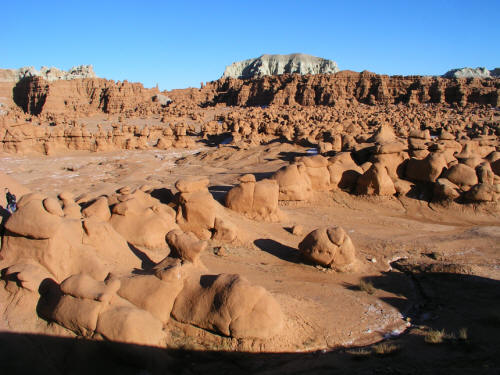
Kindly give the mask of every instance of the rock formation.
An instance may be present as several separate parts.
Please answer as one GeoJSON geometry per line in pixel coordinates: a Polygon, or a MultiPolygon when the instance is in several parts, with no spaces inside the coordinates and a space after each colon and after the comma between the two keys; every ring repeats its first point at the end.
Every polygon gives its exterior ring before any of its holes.
{"type": "Polygon", "coordinates": [[[491,71],[483,67],[472,68],[468,67],[453,69],[445,73],[442,77],[449,78],[491,78],[499,76],[497,72],[498,68],[491,71]]]}
{"type": "MultiPolygon", "coordinates": [[[[284,316],[277,301],[264,288],[253,285],[242,276],[235,274],[209,275],[199,256],[207,247],[207,243],[199,239],[194,233],[181,231],[176,223],[174,210],[149,195],[146,187],[134,190],[124,186],[115,194],[86,202],[84,211],[69,193],[60,193],[57,199],[33,193],[24,194],[19,200],[18,210],[6,219],[1,249],[0,265],[11,292],[25,291],[24,298],[39,299],[36,313],[49,322],[53,322],[80,336],[147,345],[165,346],[169,339],[165,326],[171,319],[235,338],[268,338],[279,333],[283,326],[284,316]],[[161,251],[162,257],[151,266],[142,264],[137,249],[161,251]],[[131,271],[142,269],[139,274],[131,271]]],[[[205,195],[208,180],[181,180],[176,184],[181,192],[178,223],[203,237],[207,229],[212,230],[218,241],[224,241],[228,235],[227,221],[220,214],[209,223],[200,211],[209,209],[205,195]]]]}
{"type": "Polygon", "coordinates": [[[214,95],[211,104],[221,103],[240,106],[286,105],[300,104],[305,106],[322,105],[330,106],[335,105],[343,105],[347,102],[354,101],[371,105],[378,104],[456,103],[462,105],[469,103],[488,104],[499,107],[499,82],[498,78],[490,80],[473,80],[462,78],[454,80],[439,77],[411,76],[392,76],[380,75],[366,71],[359,73],[348,71],[342,71],[335,74],[320,74],[310,75],[284,74],[277,76],[265,76],[247,80],[224,78],[207,84],[202,91],[214,95]]]}
{"type": "Polygon", "coordinates": [[[98,112],[113,113],[123,113],[127,111],[148,111],[155,107],[157,111],[167,102],[157,95],[160,95],[158,89],[145,89],[141,83],[117,82],[110,80],[95,78],[61,80],[49,81],[40,76],[28,76],[18,81],[14,88],[14,102],[26,112],[31,114],[38,115],[42,113],[49,113],[56,114],[72,112],[81,113],[94,113],[98,112]]]}
{"type": "Polygon", "coordinates": [[[342,272],[355,270],[356,262],[356,252],[351,240],[343,228],[336,226],[335,227],[321,228],[314,230],[305,237],[299,245],[299,249],[306,258],[316,264],[329,267],[342,272]]]}
{"type": "Polygon", "coordinates": [[[282,219],[283,215],[278,207],[279,189],[278,183],[274,180],[265,179],[257,182],[254,175],[248,174],[243,176],[239,179],[241,183],[229,191],[225,200],[226,207],[243,214],[253,219],[258,219],[268,221],[278,221],[282,219]]]}
{"type": "Polygon", "coordinates": [[[245,79],[265,76],[268,75],[279,75],[287,73],[292,74],[331,74],[339,71],[337,64],[333,61],[304,54],[297,53],[286,55],[271,55],[265,54],[257,58],[254,58],[234,63],[226,67],[222,78],[232,78],[245,79]]]}
{"type": "Polygon", "coordinates": [[[80,66],[75,66],[66,71],[53,67],[48,67],[42,66],[39,72],[33,67],[24,67],[17,69],[0,69],[0,82],[17,82],[25,78],[40,77],[48,81],[67,80],[91,78],[97,78],[92,65],[78,65],[80,66]]]}

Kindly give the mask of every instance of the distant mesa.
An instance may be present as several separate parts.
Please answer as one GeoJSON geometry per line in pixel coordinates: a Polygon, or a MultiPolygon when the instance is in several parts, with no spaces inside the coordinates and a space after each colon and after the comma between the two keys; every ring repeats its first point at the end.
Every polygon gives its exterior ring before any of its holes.
{"type": "Polygon", "coordinates": [[[24,78],[31,77],[41,77],[48,81],[67,80],[89,78],[97,78],[92,65],[78,65],[66,71],[53,67],[48,67],[42,66],[39,72],[33,67],[22,67],[18,69],[0,69],[0,82],[17,82],[24,78]]]}
{"type": "Polygon", "coordinates": [[[222,78],[235,78],[244,79],[264,76],[269,75],[278,75],[288,73],[294,73],[303,75],[308,74],[332,74],[337,73],[339,69],[336,62],[326,59],[312,56],[307,54],[295,53],[296,54],[282,55],[275,54],[273,55],[265,54],[257,58],[254,58],[234,63],[226,67],[222,78]]]}
{"type": "Polygon", "coordinates": [[[500,77],[500,68],[496,68],[490,71],[484,67],[471,68],[469,67],[465,67],[463,68],[453,69],[445,73],[442,77],[449,78],[493,78],[500,77]]]}

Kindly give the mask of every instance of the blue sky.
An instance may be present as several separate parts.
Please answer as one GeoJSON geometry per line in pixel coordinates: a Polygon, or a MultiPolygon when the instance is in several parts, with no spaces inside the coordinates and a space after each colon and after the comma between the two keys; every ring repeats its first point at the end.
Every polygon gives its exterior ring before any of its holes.
{"type": "Polygon", "coordinates": [[[454,67],[485,66],[490,69],[500,66],[500,0],[475,2],[458,0],[410,1],[317,1],[313,0],[265,1],[150,1],[146,0],[96,1],[20,1],[2,0],[0,30],[0,68],[17,68],[23,66],[54,66],[65,69],[81,64],[92,64],[98,76],[109,79],[142,82],[147,88],[159,84],[160,89],[199,87],[200,82],[218,79],[228,64],[267,53],[304,53],[335,60],[341,69],[366,70],[384,74],[441,74],[454,67]]]}

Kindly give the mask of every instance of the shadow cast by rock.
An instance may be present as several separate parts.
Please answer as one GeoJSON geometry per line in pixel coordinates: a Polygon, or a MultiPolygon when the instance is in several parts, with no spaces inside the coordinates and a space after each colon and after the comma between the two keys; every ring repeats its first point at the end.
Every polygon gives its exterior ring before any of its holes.
{"type": "Polygon", "coordinates": [[[128,245],[130,249],[135,256],[141,260],[141,270],[134,270],[134,273],[142,273],[144,272],[149,273],[149,271],[157,264],[151,260],[145,253],[137,248],[133,245],[129,243],[128,244],[128,245]]]}
{"type": "Polygon", "coordinates": [[[285,261],[295,263],[302,263],[302,257],[300,253],[297,249],[284,245],[274,240],[270,239],[258,239],[253,242],[258,248],[285,261]]]}
{"type": "Polygon", "coordinates": [[[214,199],[223,205],[224,205],[227,192],[232,189],[232,186],[213,185],[215,186],[209,186],[208,189],[209,191],[212,195],[214,199]]]}

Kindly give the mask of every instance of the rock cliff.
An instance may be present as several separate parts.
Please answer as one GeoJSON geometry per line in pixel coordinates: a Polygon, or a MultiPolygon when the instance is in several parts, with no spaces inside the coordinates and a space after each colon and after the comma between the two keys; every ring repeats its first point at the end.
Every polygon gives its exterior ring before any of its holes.
{"type": "Polygon", "coordinates": [[[435,103],[464,105],[469,104],[490,104],[494,106],[500,106],[500,79],[470,79],[463,78],[451,79],[427,76],[394,76],[380,75],[365,71],[360,73],[349,71],[342,71],[335,74],[320,74],[310,75],[288,74],[268,76],[245,80],[241,79],[225,78],[208,83],[200,92],[199,97],[206,99],[205,105],[213,105],[219,103],[241,106],[284,105],[301,105],[305,106],[318,105],[334,106],[353,101],[366,104],[404,104],[435,103]]]}
{"type": "Polygon", "coordinates": [[[339,71],[337,64],[333,61],[304,54],[297,53],[286,55],[271,55],[265,54],[257,58],[254,58],[234,63],[226,67],[225,71],[222,78],[240,78],[244,79],[269,75],[278,75],[287,73],[308,74],[322,74],[335,73],[339,71]]]}
{"type": "Polygon", "coordinates": [[[445,73],[442,77],[449,78],[489,78],[498,77],[500,74],[500,69],[496,68],[491,71],[483,67],[472,68],[468,67],[463,67],[465,68],[453,69],[445,73]]]}
{"type": "Polygon", "coordinates": [[[41,77],[26,77],[17,82],[13,90],[13,101],[26,112],[35,115],[43,113],[65,113],[69,112],[86,113],[100,112],[111,113],[122,113],[128,111],[147,111],[153,108],[160,107],[168,98],[161,96],[158,89],[145,89],[141,83],[131,83],[127,81],[119,82],[97,78],[49,81],[41,77]]]}
{"type": "Polygon", "coordinates": [[[0,69],[0,82],[17,82],[28,77],[41,77],[47,81],[68,80],[88,78],[97,78],[92,66],[93,65],[82,65],[73,67],[67,71],[61,70],[54,67],[42,67],[39,72],[33,67],[24,67],[17,69],[0,69]]]}

